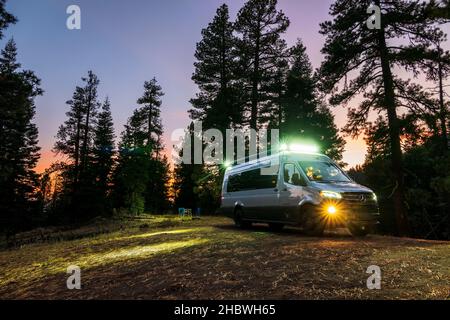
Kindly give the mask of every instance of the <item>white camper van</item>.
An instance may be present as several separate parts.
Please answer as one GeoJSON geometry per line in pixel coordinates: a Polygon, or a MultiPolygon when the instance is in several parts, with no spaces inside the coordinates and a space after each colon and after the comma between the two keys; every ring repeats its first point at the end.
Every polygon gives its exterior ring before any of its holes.
{"type": "Polygon", "coordinates": [[[369,233],[378,222],[379,213],[376,195],[372,190],[356,183],[333,161],[327,156],[315,153],[296,151],[284,151],[277,154],[232,167],[226,170],[222,187],[221,212],[233,218],[238,227],[247,227],[254,223],[268,223],[273,230],[280,230],[286,225],[295,225],[303,227],[306,233],[313,235],[321,235],[326,227],[346,226],[354,236],[364,236],[369,233]]]}

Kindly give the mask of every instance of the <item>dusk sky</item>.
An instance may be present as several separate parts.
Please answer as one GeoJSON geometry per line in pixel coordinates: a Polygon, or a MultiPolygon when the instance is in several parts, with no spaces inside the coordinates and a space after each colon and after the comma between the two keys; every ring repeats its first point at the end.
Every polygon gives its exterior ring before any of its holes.
{"type": "MultiPolygon", "coordinates": [[[[187,111],[190,107],[189,101],[195,94],[197,89],[192,79],[195,45],[201,38],[201,31],[212,19],[217,8],[224,2],[229,5],[232,21],[245,0],[169,0],[165,1],[147,0],[118,1],[104,0],[86,0],[82,1],[50,0],[31,1],[27,0],[9,0],[6,6],[7,10],[19,18],[19,23],[8,28],[1,42],[2,48],[10,37],[14,37],[18,47],[18,59],[23,68],[33,70],[42,80],[42,87],[46,92],[36,100],[36,122],[38,126],[42,158],[37,171],[41,171],[56,159],[51,151],[58,126],[63,123],[68,107],[65,102],[70,99],[76,85],[80,85],[82,76],[92,69],[100,78],[99,99],[109,96],[117,134],[118,137],[127,119],[136,107],[136,100],[143,94],[143,82],[156,77],[164,91],[162,115],[165,132],[164,139],[166,147],[171,148],[170,136],[173,130],[186,127],[189,122],[187,111]],[[66,9],[71,3],[81,7],[81,30],[67,30],[66,25],[66,9]]],[[[314,67],[318,67],[322,59],[320,52],[324,39],[319,33],[319,23],[329,19],[328,12],[332,0],[280,0],[278,6],[292,21],[285,38],[291,46],[298,38],[302,38],[314,67]]],[[[364,160],[366,150],[363,140],[353,141],[348,140],[343,160],[353,166],[364,160]]],[[[345,124],[347,112],[345,108],[339,107],[333,110],[339,128],[345,124]]]]}

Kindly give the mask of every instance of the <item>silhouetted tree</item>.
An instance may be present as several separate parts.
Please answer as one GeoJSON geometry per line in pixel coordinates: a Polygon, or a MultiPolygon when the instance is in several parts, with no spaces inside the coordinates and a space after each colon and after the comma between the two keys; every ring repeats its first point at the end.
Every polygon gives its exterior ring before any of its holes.
{"type": "MultiPolygon", "coordinates": [[[[22,228],[30,227],[32,220],[38,212],[37,195],[38,177],[34,170],[39,158],[38,131],[36,125],[32,123],[35,113],[34,99],[43,93],[40,87],[40,81],[32,71],[20,70],[20,64],[16,61],[17,52],[15,42],[11,39],[2,50],[0,60],[0,222],[2,228],[7,228],[12,231],[22,228]]],[[[0,14],[2,20],[6,16],[9,22],[1,21],[0,29],[12,21],[3,8],[4,0],[0,4],[0,14]]]]}
{"type": "Polygon", "coordinates": [[[5,7],[6,1],[7,0],[0,0],[0,41],[3,37],[3,30],[7,28],[10,24],[13,24],[17,22],[17,18],[10,13],[6,11],[5,7]]]}
{"type": "Polygon", "coordinates": [[[347,0],[338,0],[331,7],[330,13],[335,20],[321,23],[321,33],[327,37],[322,53],[326,56],[321,68],[322,85],[325,91],[333,93],[331,101],[334,105],[345,103],[360,93],[364,93],[364,100],[357,109],[350,109],[347,132],[357,136],[367,122],[370,110],[386,113],[392,165],[392,173],[394,177],[393,196],[398,233],[402,235],[408,234],[408,221],[405,205],[404,174],[400,139],[401,125],[398,114],[398,107],[414,108],[420,98],[420,86],[414,85],[393,75],[393,69],[397,67],[414,70],[431,44],[439,40],[440,34],[427,14],[429,4],[417,1],[347,0]],[[369,18],[367,11],[372,2],[382,10],[381,28],[372,30],[368,28],[366,23],[369,18]],[[393,44],[406,37],[410,40],[407,45],[393,44]],[[356,75],[349,83],[342,84],[344,79],[356,75]]]}
{"type": "Polygon", "coordinates": [[[93,154],[92,172],[95,178],[96,192],[99,196],[97,201],[100,205],[102,211],[109,211],[110,207],[110,201],[108,197],[110,195],[111,183],[111,175],[114,163],[114,140],[115,138],[113,121],[111,113],[109,99],[107,98],[102,105],[102,108],[98,115],[94,131],[93,154]]]}
{"type": "Polygon", "coordinates": [[[137,103],[143,106],[137,110],[142,122],[141,128],[143,133],[145,132],[145,139],[143,136],[143,143],[151,150],[157,153],[161,151],[162,147],[160,144],[160,138],[162,134],[162,125],[160,116],[161,98],[164,94],[162,91],[155,78],[144,83],[144,93],[142,97],[138,99],[137,103]]]}
{"type": "Polygon", "coordinates": [[[277,67],[279,67],[280,59],[284,58],[286,45],[280,36],[285,32],[289,25],[289,20],[284,13],[276,8],[277,0],[248,0],[240,10],[235,24],[235,28],[239,36],[239,40],[237,44],[240,66],[238,76],[242,81],[242,87],[245,91],[246,107],[249,107],[249,123],[251,128],[258,129],[259,114],[264,105],[269,102],[274,91],[269,84],[277,77],[277,67]]]}
{"type": "Polygon", "coordinates": [[[234,73],[236,69],[236,51],[235,49],[236,39],[233,33],[233,25],[229,20],[228,5],[224,4],[217,9],[216,15],[208,27],[202,30],[202,39],[197,45],[195,54],[196,62],[194,63],[195,69],[192,79],[200,89],[199,93],[190,101],[193,107],[189,112],[192,120],[202,120],[204,129],[213,128],[219,129],[225,134],[225,129],[230,128],[231,123],[241,123],[241,112],[238,108],[238,88],[236,88],[236,82],[234,73]]]}
{"type": "Polygon", "coordinates": [[[92,145],[94,133],[94,126],[97,114],[97,111],[100,105],[98,101],[97,92],[99,81],[96,75],[91,71],[88,72],[88,77],[82,79],[86,84],[83,89],[84,97],[82,107],[83,108],[84,118],[83,134],[81,142],[81,151],[80,155],[81,175],[85,169],[86,170],[90,160],[92,149],[92,145]]]}
{"type": "Polygon", "coordinates": [[[175,208],[193,208],[191,209],[204,206],[200,201],[200,196],[198,188],[198,178],[204,170],[203,164],[194,164],[194,123],[192,121],[185,131],[189,134],[185,136],[182,144],[185,149],[190,145],[190,150],[183,149],[181,150],[176,149],[178,146],[174,146],[181,160],[183,156],[186,158],[185,152],[190,152],[190,156],[189,163],[180,162],[175,164],[173,173],[174,177],[173,185],[174,197],[174,202],[175,208]],[[187,138],[191,141],[186,141],[187,138]]]}
{"type": "Polygon", "coordinates": [[[97,99],[97,89],[99,81],[96,75],[90,70],[87,77],[83,77],[84,87],[77,86],[71,100],[66,102],[71,108],[66,114],[68,118],[59,128],[54,147],[55,152],[67,156],[68,163],[66,175],[65,193],[67,194],[66,201],[67,209],[74,220],[83,220],[93,215],[100,214],[98,211],[98,202],[95,201],[95,177],[91,169],[94,155],[93,153],[94,131],[98,108],[100,104],[97,99]]]}
{"type": "MultiPolygon", "coordinates": [[[[430,50],[429,54],[430,60],[425,57],[422,61],[422,65],[428,80],[436,84],[435,88],[429,88],[438,98],[438,109],[433,105],[430,112],[435,115],[435,119],[439,121],[439,125],[436,124],[435,129],[440,128],[440,133],[438,130],[434,130],[434,134],[441,137],[441,149],[444,153],[448,151],[450,146],[448,136],[448,128],[447,123],[449,120],[448,105],[450,104],[445,98],[444,82],[450,75],[450,53],[442,49],[440,41],[430,50]]],[[[427,115],[429,113],[421,113],[427,115]]]]}
{"type": "Polygon", "coordinates": [[[139,214],[143,212],[145,207],[145,203],[144,194],[149,177],[149,162],[152,150],[145,146],[144,140],[147,138],[147,132],[142,129],[142,116],[136,109],[133,114],[128,120],[124,130],[121,135],[121,141],[119,144],[119,154],[117,167],[114,176],[114,199],[116,208],[124,208],[133,214],[139,214]]]}
{"type": "Polygon", "coordinates": [[[167,207],[168,169],[167,159],[160,153],[163,148],[160,137],[163,131],[160,116],[161,98],[164,94],[156,79],[144,83],[144,95],[138,99],[138,104],[143,106],[135,110],[129,119],[122,134],[119,150],[118,166],[115,175],[115,183],[116,207],[124,207],[133,214],[141,214],[145,209],[160,211],[167,207]]]}
{"type": "Polygon", "coordinates": [[[338,134],[338,130],[334,122],[334,117],[330,111],[323,102],[317,89],[317,82],[313,74],[312,66],[306,52],[306,48],[300,40],[290,51],[290,68],[287,75],[285,92],[281,103],[283,116],[283,121],[281,127],[281,138],[286,141],[293,140],[300,138],[306,141],[313,142],[319,144],[323,152],[338,161],[342,160],[342,155],[345,142],[338,134]]]}

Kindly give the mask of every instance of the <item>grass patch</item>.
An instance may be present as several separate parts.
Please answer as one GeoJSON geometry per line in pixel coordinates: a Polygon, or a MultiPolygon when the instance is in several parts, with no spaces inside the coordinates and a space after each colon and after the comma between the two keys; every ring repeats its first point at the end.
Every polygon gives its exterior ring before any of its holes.
{"type": "Polygon", "coordinates": [[[187,220],[176,217],[161,216],[153,217],[146,219],[133,219],[126,222],[120,230],[72,240],[29,244],[16,248],[0,251],[0,298],[7,299],[183,299],[433,299],[449,299],[450,277],[450,244],[446,242],[427,241],[378,236],[370,236],[364,239],[356,239],[346,235],[333,234],[322,238],[306,237],[294,229],[276,233],[269,232],[266,227],[258,226],[249,230],[240,230],[233,227],[231,220],[217,217],[205,217],[200,220],[187,220]],[[79,265],[82,273],[82,290],[71,291],[66,288],[66,268],[71,265],[79,265]],[[370,290],[366,289],[367,267],[373,264],[380,266],[382,271],[382,290],[370,290]]]}

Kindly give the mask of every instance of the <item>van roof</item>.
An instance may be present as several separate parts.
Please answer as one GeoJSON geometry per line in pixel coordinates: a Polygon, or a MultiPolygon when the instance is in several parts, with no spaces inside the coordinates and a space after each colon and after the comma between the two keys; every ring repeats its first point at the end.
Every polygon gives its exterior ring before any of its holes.
{"type": "Polygon", "coordinates": [[[294,155],[301,156],[299,155],[320,156],[329,159],[326,155],[318,153],[308,153],[304,152],[288,151],[283,151],[272,155],[268,156],[257,159],[241,164],[236,165],[228,168],[225,172],[237,171],[242,170],[247,168],[256,167],[260,165],[264,165],[264,164],[269,162],[278,157],[288,155],[294,155]]]}

